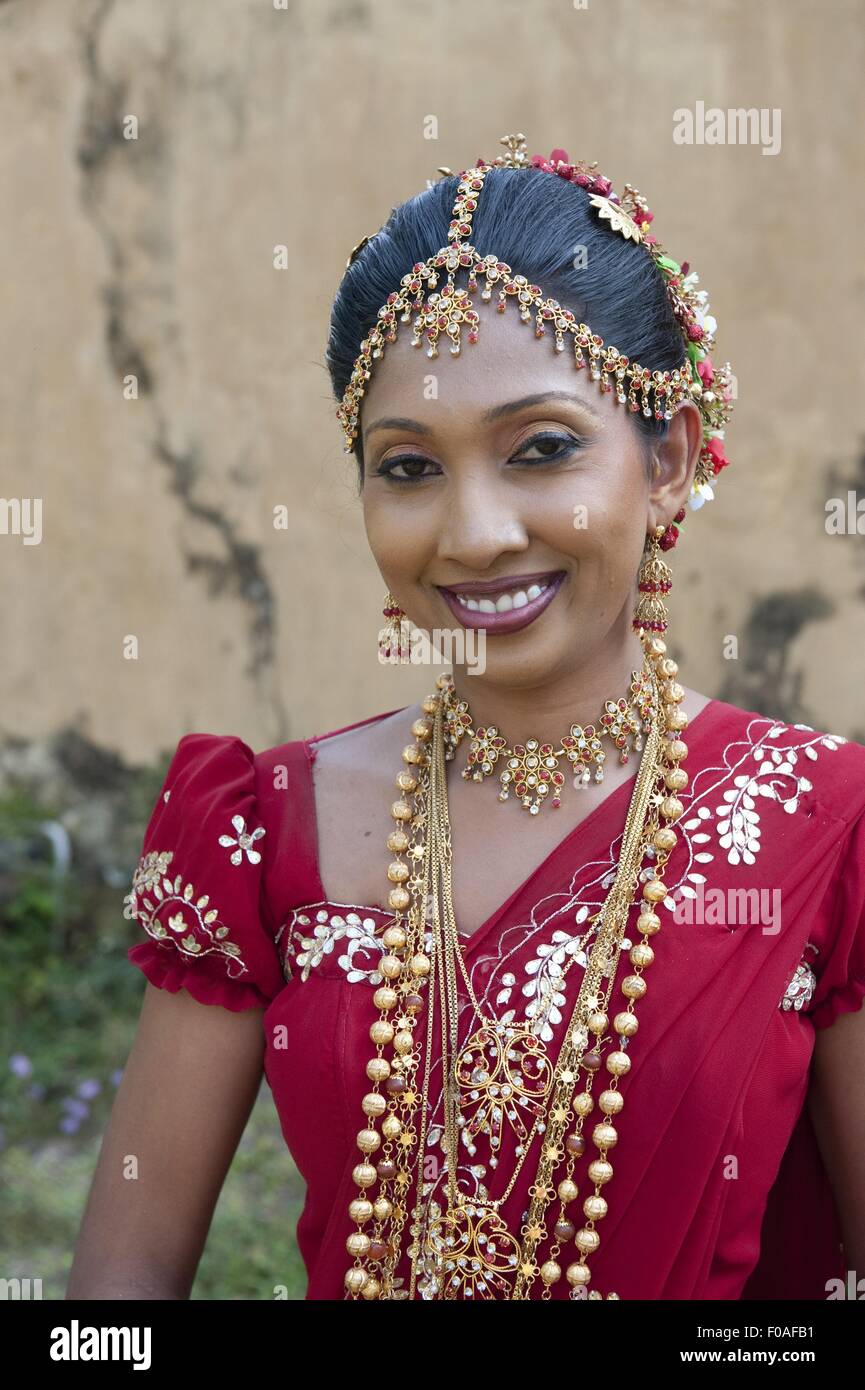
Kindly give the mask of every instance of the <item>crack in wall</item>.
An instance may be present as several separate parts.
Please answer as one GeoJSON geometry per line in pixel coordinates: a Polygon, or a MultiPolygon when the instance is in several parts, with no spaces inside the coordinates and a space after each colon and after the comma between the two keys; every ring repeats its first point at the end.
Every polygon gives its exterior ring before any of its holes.
{"type": "Polygon", "coordinates": [[[166,443],[162,427],[154,445],[155,458],[166,468],[172,493],[177,497],[188,517],[212,528],[220,537],[226,552],[225,559],[194,553],[191,548],[184,552],[189,572],[204,576],[209,596],[219,597],[228,591],[249,606],[252,620],[249,634],[252,651],[246,674],[256,679],[274,664],[275,600],[264,570],[259,547],[239,537],[232,520],[216,506],[199,501],[194,495],[195,483],[199,473],[199,465],[193,449],[182,454],[172,450],[166,443]]]}
{"type": "Polygon", "coordinates": [[[798,590],[778,591],[761,597],[754,603],[746,620],[743,639],[744,661],[729,663],[730,668],[722,683],[719,698],[727,702],[758,711],[790,723],[803,722],[813,724],[814,716],[810,716],[802,698],[804,671],[792,666],[791,645],[806,626],[832,616],[835,611],[835,604],[813,585],[798,590]]]}
{"type": "MultiPolygon", "coordinates": [[[[212,529],[225,551],[223,558],[182,550],[187,573],[204,581],[208,597],[218,599],[228,593],[245,605],[249,620],[244,630],[250,653],[244,672],[256,685],[271,717],[270,735],[279,743],[288,739],[290,723],[281,695],[276,667],[276,601],[258,545],[242,539],[235,522],[219,507],[196,499],[195,487],[202,470],[196,445],[182,454],[169,447],[165,412],[159,405],[159,369],[136,337],[134,296],[140,276],[131,285],[128,258],[124,254],[124,208],[112,200],[111,178],[113,162],[120,156],[126,169],[131,161],[153,207],[169,177],[170,144],[156,113],[149,114],[137,141],[123,139],[122,122],[134,103],[126,76],[106,71],[100,60],[100,46],[116,0],[100,0],[80,30],[86,86],[77,156],[82,184],[82,203],[100,238],[109,270],[102,291],[105,316],[104,334],[107,358],[118,381],[129,374],[137,377],[139,396],[149,397],[154,412],[151,447],[154,458],[165,467],[171,490],[188,518],[212,529]]],[[[135,228],[136,243],[158,270],[157,248],[164,249],[160,222],[156,218],[148,236],[147,226],[135,228]]]]}
{"type": "MultiPolygon", "coordinates": [[[[847,491],[855,491],[857,503],[865,497],[865,446],[861,451],[850,467],[842,467],[834,463],[830,465],[825,474],[826,499],[839,496],[846,502],[847,491]]],[[[858,598],[865,598],[865,584],[856,591],[858,598]]],[[[864,553],[860,544],[857,548],[857,559],[861,560],[864,553]]]]}

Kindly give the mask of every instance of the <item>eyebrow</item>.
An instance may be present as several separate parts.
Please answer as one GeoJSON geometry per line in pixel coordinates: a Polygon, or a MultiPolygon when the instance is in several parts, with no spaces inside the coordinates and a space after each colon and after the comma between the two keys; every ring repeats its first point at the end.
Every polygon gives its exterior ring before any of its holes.
{"type": "MultiPolygon", "coordinates": [[[[594,408],[570,392],[562,390],[556,390],[528,395],[518,399],[506,402],[488,409],[479,419],[482,424],[491,423],[527,407],[541,404],[552,401],[565,401],[585,411],[595,420],[601,419],[594,408]]],[[[427,437],[435,432],[430,426],[406,417],[382,417],[371,424],[366,431],[367,438],[377,429],[408,429],[427,437]]]]}

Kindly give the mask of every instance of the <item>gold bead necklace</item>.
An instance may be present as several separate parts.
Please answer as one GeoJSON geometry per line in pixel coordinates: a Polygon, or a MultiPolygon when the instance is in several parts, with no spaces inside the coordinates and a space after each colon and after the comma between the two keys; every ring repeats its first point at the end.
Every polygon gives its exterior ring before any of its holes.
{"type": "Polygon", "coordinates": [[[564,1273],[572,1298],[602,1298],[597,1289],[587,1293],[591,1275],[587,1261],[601,1242],[596,1227],[608,1210],[601,1189],[614,1174],[607,1154],[619,1138],[612,1120],[624,1107],[617,1082],[631,1068],[628,1046],[638,1029],[634,1006],[648,989],[642,975],[655,959],[648,941],[662,926],[653,908],[667,896],[660,873],[678,838],[671,825],[684,811],[676,792],[686,787],[684,730],[689,720],[679,706],[684,694],[662,638],[647,634],[645,644],[646,743],[627,817],[615,880],[600,911],[589,922],[597,934],[554,1068],[528,1029],[490,1018],[479,1008],[463,958],[452,905],[450,841],[445,770],[448,746],[446,711],[453,678],[439,676],[437,693],[426,698],[396,781],[402,795],[391,807],[396,826],[386,842],[395,857],[388,869],[394,922],[383,931],[382,980],[373,997],[381,1016],[369,1028],[376,1053],[365,1065],[372,1086],[362,1102],[367,1125],[356,1137],[362,1160],[353,1171],[360,1192],[348,1209],[356,1227],[345,1243],[354,1263],[345,1276],[346,1297],[413,1299],[420,1271],[423,1298],[488,1297],[528,1298],[538,1276],[547,1300],[563,1276],[559,1252],[572,1241],[576,1248],[564,1273]],[[458,1123],[468,1075],[460,1068],[476,1064],[481,1041],[494,1046],[498,1063],[512,1051],[517,1060],[534,1050],[537,1077],[535,1121],[505,1192],[497,1198],[467,1196],[457,1188],[458,1123]],[[433,1026],[437,999],[441,1016],[441,1050],[448,1207],[424,1218],[424,1158],[429,1118],[429,1088],[433,1059],[433,1026]],[[599,1155],[587,1168],[594,1192],[583,1201],[584,1224],[578,1231],[567,1210],[580,1192],[573,1176],[577,1159],[585,1152],[584,1123],[596,1105],[591,1085],[602,1064],[601,1047],[615,1035],[619,1043],[604,1063],[611,1079],[597,1101],[603,1117],[589,1136],[599,1155]],[[507,1229],[499,1210],[511,1191],[539,1131],[544,1136],[520,1241],[507,1229]],[[628,953],[633,970],[620,984],[627,1005],[615,1015],[608,1038],[610,1000],[630,905],[642,877],[642,900],[636,927],[642,938],[628,953]],[[462,975],[480,1025],[459,1050],[457,976],[462,975]],[[410,1205],[409,1288],[394,1279],[410,1205]],[[547,1212],[555,1196],[558,1213],[547,1258],[539,1264],[536,1255],[548,1237],[547,1212]],[[417,1020],[425,1011],[428,1023],[422,1044],[413,1037],[417,1020]],[[646,851],[655,855],[653,868],[639,872],[646,851]]]}

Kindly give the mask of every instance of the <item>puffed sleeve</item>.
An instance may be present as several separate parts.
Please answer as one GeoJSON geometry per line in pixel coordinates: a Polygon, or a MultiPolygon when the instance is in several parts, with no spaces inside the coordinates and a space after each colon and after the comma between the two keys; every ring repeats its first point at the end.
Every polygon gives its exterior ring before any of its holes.
{"type": "Polygon", "coordinates": [[[145,832],[142,852],[124,901],[123,916],[137,923],[148,936],[126,952],[129,959],[155,986],[175,992],[184,987],[198,1002],[217,1004],[234,1012],[267,1005],[284,984],[276,943],[261,918],[262,858],[267,852],[266,830],[257,813],[254,754],[238,737],[193,733],[180,739],[145,832]]]}
{"type": "Polygon", "coordinates": [[[832,914],[820,957],[814,967],[818,982],[808,1012],[817,1028],[829,1027],[840,1014],[859,1010],[865,995],[865,815],[860,815],[853,823],[839,855],[832,914]]]}

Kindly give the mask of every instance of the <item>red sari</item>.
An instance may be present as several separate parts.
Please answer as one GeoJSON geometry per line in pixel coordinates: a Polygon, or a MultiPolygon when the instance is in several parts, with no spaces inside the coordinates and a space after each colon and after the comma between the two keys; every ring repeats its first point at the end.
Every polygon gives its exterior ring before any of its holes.
{"type": "MultiPolygon", "coordinates": [[[[861,1004],[865,989],[865,746],[713,700],[691,721],[681,836],[663,874],[669,891],[635,1039],[630,1040],[631,1071],[619,1081],[624,1101],[599,1249],[589,1259],[593,1288],[628,1299],[826,1299],[828,1279],[845,1277],[837,1213],[805,1104],[815,1032],[861,1004]],[[745,910],[738,889],[765,890],[745,910]],[[694,920],[681,920],[690,899],[694,920]]],[[[190,733],[180,740],[149,823],[125,912],[149,934],[127,954],[153,984],[231,1009],[263,1008],[265,1069],[288,1148],[308,1188],[296,1235],[308,1275],[308,1300],[342,1299],[350,1216],[365,1077],[382,931],[391,915],[379,905],[328,902],[319,876],[311,767],[320,738],[294,741],[256,754],[237,737],[190,733]]],[[[616,864],[634,778],[611,791],[462,947],[483,1010],[500,1018],[530,1019],[553,1063],[579,987],[585,919],[601,906],[616,864]]],[[[503,1122],[498,1170],[484,1133],[459,1154],[458,1180],[467,1193],[484,1184],[495,1199],[513,1171],[520,1117],[503,1122]]],[[[502,1210],[508,1229],[518,1233],[537,1159],[535,1148],[502,1210]]],[[[436,1069],[430,1089],[429,1150],[440,1158],[441,1077],[436,1069]]],[[[594,1154],[587,1124],[587,1153],[577,1161],[577,1218],[591,1185],[584,1170],[594,1154]]],[[[493,1274],[475,1288],[475,1297],[508,1298],[508,1279],[493,1274]]],[[[415,1297],[430,1296],[429,1276],[421,1276],[415,1297]]],[[[426,1196],[427,1204],[441,1197],[443,1175],[426,1196]]],[[[552,1297],[567,1298],[570,1286],[562,1279],[552,1297]]],[[[396,1271],[409,1288],[406,1256],[396,1271]]]]}

